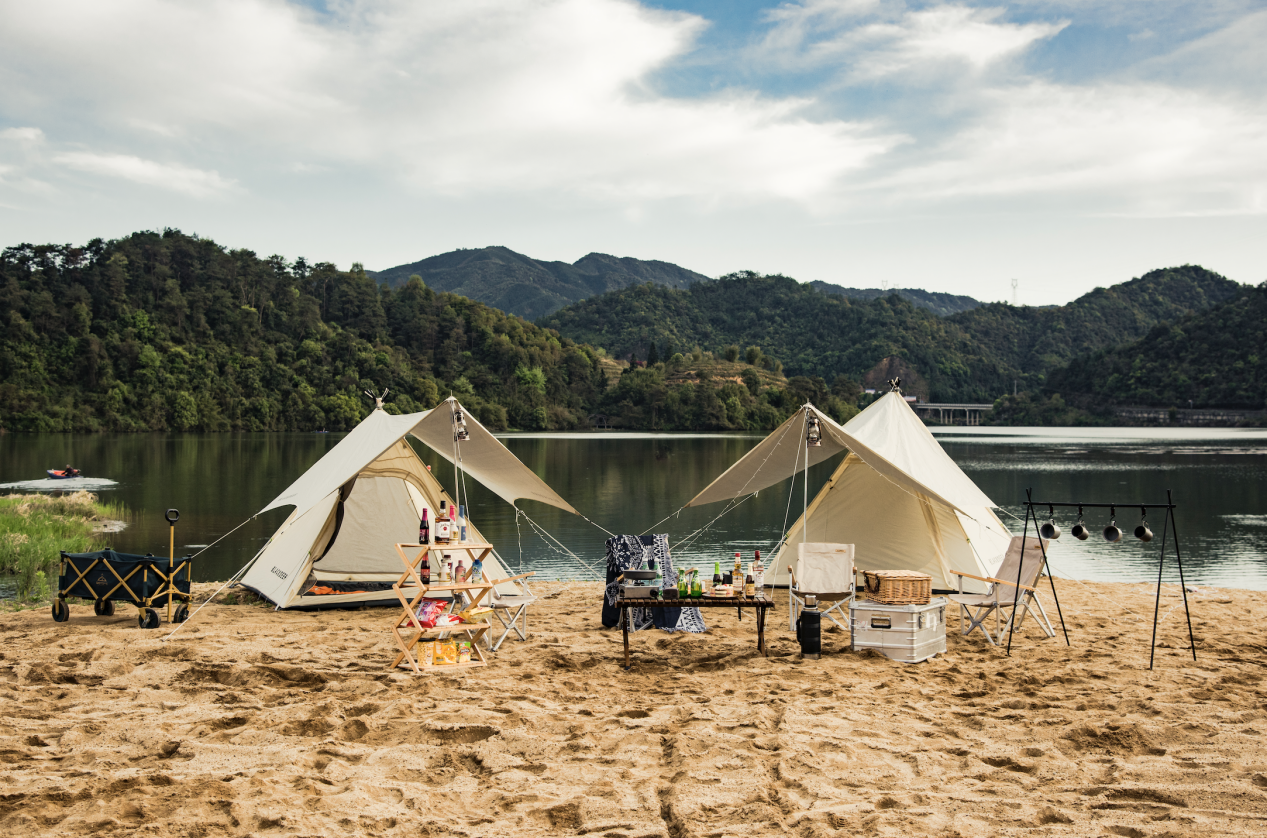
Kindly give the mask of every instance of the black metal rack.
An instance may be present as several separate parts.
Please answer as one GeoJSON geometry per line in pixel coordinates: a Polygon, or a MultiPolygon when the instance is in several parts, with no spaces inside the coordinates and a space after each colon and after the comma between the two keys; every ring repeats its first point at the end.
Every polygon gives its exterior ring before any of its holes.
{"type": "MultiPolygon", "coordinates": [[[[1044,540],[1038,533],[1040,527],[1034,507],[1047,507],[1050,518],[1055,508],[1078,508],[1080,524],[1084,509],[1108,509],[1115,514],[1117,508],[1140,508],[1142,519],[1146,519],[1148,509],[1165,509],[1165,515],[1159,559],[1152,637],[1150,644],[1150,671],[1154,665],[1162,576],[1164,566],[1168,535],[1172,534],[1193,660],[1197,659],[1186,585],[1183,573],[1181,553],[1174,513],[1176,507],[1170,489],[1166,493],[1167,501],[1163,504],[1130,502],[1126,503],[1050,502],[1033,501],[1031,489],[1026,489],[1026,515],[1022,539],[1022,555],[1032,519],[1043,556],[1043,571],[1047,570],[1046,546],[1044,540]]],[[[1056,603],[1067,645],[1070,641],[1057,598],[1056,603]]],[[[1014,611],[1019,602],[1020,587],[1015,588],[1014,611]]],[[[1010,656],[1012,636],[1013,632],[1009,632],[1007,652],[1010,656]]],[[[1052,582],[1052,593],[1056,598],[1054,582],[1049,571],[1047,576],[1052,582]]],[[[1018,587],[1021,580],[1018,567],[1018,587]]]]}

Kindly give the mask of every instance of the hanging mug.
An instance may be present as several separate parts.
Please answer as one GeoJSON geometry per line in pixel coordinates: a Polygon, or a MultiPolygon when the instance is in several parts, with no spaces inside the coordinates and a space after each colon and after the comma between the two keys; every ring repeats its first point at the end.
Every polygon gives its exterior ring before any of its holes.
{"type": "Polygon", "coordinates": [[[1059,526],[1055,524],[1054,519],[1040,526],[1040,534],[1043,539],[1048,540],[1055,540],[1059,538],[1061,534],[1061,530],[1059,526]]]}
{"type": "Polygon", "coordinates": [[[1122,534],[1121,529],[1116,526],[1115,521],[1111,521],[1109,525],[1104,528],[1103,533],[1103,537],[1107,542],[1114,543],[1120,541],[1122,534]]]}
{"type": "Polygon", "coordinates": [[[1141,524],[1134,529],[1134,536],[1142,542],[1149,542],[1153,539],[1153,534],[1146,522],[1141,522],[1141,524]]]}
{"type": "Polygon", "coordinates": [[[1087,540],[1089,536],[1089,531],[1082,521],[1079,521],[1071,530],[1072,535],[1076,538],[1083,541],[1087,540]]]}

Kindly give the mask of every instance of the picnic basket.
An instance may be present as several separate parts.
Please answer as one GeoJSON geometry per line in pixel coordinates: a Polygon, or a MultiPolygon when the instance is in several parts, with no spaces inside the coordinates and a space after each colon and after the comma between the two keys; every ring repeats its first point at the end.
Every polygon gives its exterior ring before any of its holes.
{"type": "Polygon", "coordinates": [[[895,605],[928,604],[931,598],[931,576],[913,571],[903,570],[880,570],[876,571],[863,571],[867,599],[878,603],[895,605]]]}

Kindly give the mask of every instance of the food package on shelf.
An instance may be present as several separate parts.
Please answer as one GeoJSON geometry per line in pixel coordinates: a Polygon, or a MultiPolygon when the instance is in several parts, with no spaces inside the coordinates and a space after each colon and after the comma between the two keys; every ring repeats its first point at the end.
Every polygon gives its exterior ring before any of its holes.
{"type": "Polygon", "coordinates": [[[435,641],[435,665],[449,665],[458,663],[458,657],[456,641],[452,640],[435,641]]]}
{"type": "Polygon", "coordinates": [[[459,615],[464,623],[477,623],[485,621],[487,617],[493,614],[493,608],[478,606],[463,610],[459,615]]]}
{"type": "Polygon", "coordinates": [[[470,663],[472,654],[472,645],[470,640],[459,640],[456,642],[457,648],[457,662],[461,664],[470,663]]]}

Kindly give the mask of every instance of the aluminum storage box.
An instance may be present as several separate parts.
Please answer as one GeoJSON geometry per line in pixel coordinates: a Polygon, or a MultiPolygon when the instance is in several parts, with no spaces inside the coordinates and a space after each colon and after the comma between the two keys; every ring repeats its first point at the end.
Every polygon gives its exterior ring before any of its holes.
{"type": "Polygon", "coordinates": [[[850,607],[851,647],[853,651],[873,649],[894,660],[906,662],[918,662],[946,652],[945,620],[948,601],[946,597],[934,596],[928,604],[890,605],[862,599],[855,600],[850,607]]]}

